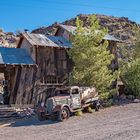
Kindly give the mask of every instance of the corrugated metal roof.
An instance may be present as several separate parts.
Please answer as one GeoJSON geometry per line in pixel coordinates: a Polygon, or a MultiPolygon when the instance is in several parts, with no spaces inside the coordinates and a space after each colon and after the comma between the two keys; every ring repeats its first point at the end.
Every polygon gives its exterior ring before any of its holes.
{"type": "Polygon", "coordinates": [[[13,64],[17,65],[21,64],[19,65],[30,65],[28,64],[32,65],[35,65],[35,63],[26,50],[27,49],[21,48],[10,48],[0,47],[0,64],[6,64],[13,65],[13,64]]]}
{"type": "Polygon", "coordinates": [[[47,36],[48,38],[56,44],[59,46],[57,47],[70,48],[72,47],[72,44],[64,38],[59,36],[47,36]]]}
{"type": "Polygon", "coordinates": [[[74,26],[67,25],[59,24],[60,27],[68,31],[69,32],[74,33],[76,29],[76,27],[74,26]]]}
{"type": "Polygon", "coordinates": [[[23,33],[23,34],[29,42],[33,45],[43,46],[58,47],[57,44],[56,44],[44,35],[40,34],[28,33],[23,33]]]}
{"type": "Polygon", "coordinates": [[[50,36],[46,36],[41,34],[27,33],[23,33],[23,34],[29,42],[33,45],[43,46],[52,47],[62,47],[67,48],[71,47],[71,43],[66,40],[66,39],[62,37],[50,36]]]}
{"type": "MultiPolygon", "coordinates": [[[[75,26],[71,26],[67,25],[59,24],[59,26],[67,31],[72,33],[73,34],[75,32],[76,28],[75,26]]],[[[108,34],[104,36],[106,37],[102,38],[109,41],[113,41],[120,42],[122,41],[118,39],[111,35],[108,34]]]]}
{"type": "Polygon", "coordinates": [[[121,42],[121,41],[113,36],[112,36],[108,34],[106,35],[105,36],[103,39],[111,41],[121,42]]]}

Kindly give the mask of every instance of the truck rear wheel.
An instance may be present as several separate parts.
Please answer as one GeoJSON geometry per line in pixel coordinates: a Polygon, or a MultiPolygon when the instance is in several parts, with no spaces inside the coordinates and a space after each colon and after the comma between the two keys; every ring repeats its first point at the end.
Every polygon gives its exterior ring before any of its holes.
{"type": "Polygon", "coordinates": [[[94,111],[99,111],[100,107],[100,102],[98,101],[100,100],[96,101],[93,103],[93,108],[96,110],[94,111]]]}
{"type": "Polygon", "coordinates": [[[70,112],[68,108],[67,107],[63,107],[58,113],[58,119],[59,121],[63,121],[69,119],[70,116],[70,112]]]}
{"type": "Polygon", "coordinates": [[[100,103],[99,100],[98,100],[95,105],[95,111],[99,111],[100,107],[100,103]]]}
{"type": "Polygon", "coordinates": [[[96,105],[95,110],[96,112],[99,111],[99,107],[100,106],[96,105]]]}

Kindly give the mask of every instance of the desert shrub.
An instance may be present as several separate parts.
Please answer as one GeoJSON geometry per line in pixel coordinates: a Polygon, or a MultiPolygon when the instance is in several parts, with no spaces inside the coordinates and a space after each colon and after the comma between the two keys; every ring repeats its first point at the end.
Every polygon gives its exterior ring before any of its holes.
{"type": "Polygon", "coordinates": [[[136,97],[140,97],[140,59],[137,59],[133,61],[128,64],[127,67],[126,66],[122,73],[122,77],[125,85],[127,89],[128,93],[130,93],[136,97]]]}

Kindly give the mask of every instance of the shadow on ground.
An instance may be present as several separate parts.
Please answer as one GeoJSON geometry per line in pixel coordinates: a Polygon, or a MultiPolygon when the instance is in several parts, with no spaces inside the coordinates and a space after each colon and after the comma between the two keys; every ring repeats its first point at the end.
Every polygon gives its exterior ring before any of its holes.
{"type": "Polygon", "coordinates": [[[115,103],[116,106],[124,106],[125,105],[134,103],[133,100],[124,99],[123,101],[123,99],[119,99],[118,102],[115,103]]]}
{"type": "MultiPolygon", "coordinates": [[[[22,127],[35,126],[46,125],[50,125],[58,123],[59,123],[61,122],[49,119],[45,121],[40,121],[37,119],[38,118],[34,116],[30,118],[26,118],[18,120],[17,120],[10,124],[8,127],[22,127]]],[[[129,100],[120,100],[115,104],[113,105],[116,106],[126,106],[124,105],[135,103],[129,100]]],[[[102,108],[104,109],[107,107],[103,108],[105,107],[102,108]]]]}
{"type": "Polygon", "coordinates": [[[57,121],[48,120],[44,121],[39,121],[36,117],[32,117],[30,118],[26,118],[19,120],[16,121],[10,124],[8,127],[23,127],[30,126],[45,125],[51,125],[59,122],[57,121]]]}

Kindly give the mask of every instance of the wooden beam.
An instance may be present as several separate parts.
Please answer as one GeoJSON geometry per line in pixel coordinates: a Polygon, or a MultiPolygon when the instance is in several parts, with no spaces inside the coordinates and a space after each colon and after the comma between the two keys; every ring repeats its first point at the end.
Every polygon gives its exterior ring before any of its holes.
{"type": "Polygon", "coordinates": [[[24,39],[23,34],[20,38],[20,39],[18,43],[17,48],[20,48],[23,40],[24,39]]]}
{"type": "Polygon", "coordinates": [[[63,86],[65,84],[61,83],[48,83],[46,84],[40,84],[36,86],[63,86]]]}

